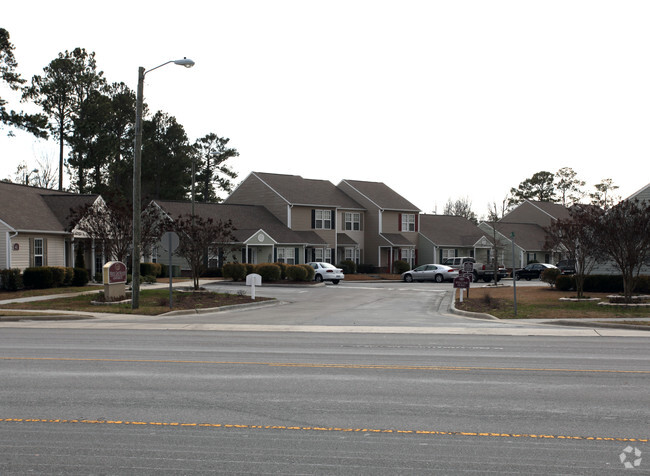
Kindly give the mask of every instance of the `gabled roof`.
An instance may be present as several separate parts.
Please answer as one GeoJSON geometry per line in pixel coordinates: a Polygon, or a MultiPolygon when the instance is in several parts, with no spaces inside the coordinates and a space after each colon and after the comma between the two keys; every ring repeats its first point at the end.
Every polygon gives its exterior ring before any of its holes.
{"type": "Polygon", "coordinates": [[[380,236],[386,240],[386,242],[392,246],[408,247],[412,247],[416,246],[412,243],[402,235],[398,233],[380,233],[380,236]]]}
{"type": "Polygon", "coordinates": [[[70,230],[71,224],[69,220],[70,210],[87,204],[91,204],[97,199],[98,195],[83,195],[4,182],[0,182],[0,220],[16,231],[64,232],[70,230]]]}
{"type": "MultiPolygon", "coordinates": [[[[264,207],[257,205],[240,205],[216,203],[195,203],[195,214],[205,219],[220,220],[224,221],[231,220],[235,229],[233,233],[240,243],[250,238],[251,234],[261,229],[277,242],[285,244],[304,244],[302,237],[287,227],[264,207]]],[[[152,202],[156,204],[172,218],[176,219],[180,216],[191,214],[192,207],[191,202],[156,200],[152,202]]]]}
{"type": "Polygon", "coordinates": [[[500,234],[509,239],[513,231],[515,233],[514,240],[515,244],[524,250],[529,251],[542,251],[544,248],[546,237],[546,232],[542,226],[536,224],[514,223],[505,223],[497,222],[496,227],[497,230],[500,234]]]}
{"type": "Polygon", "coordinates": [[[540,224],[545,226],[551,222],[558,219],[566,219],[570,218],[569,209],[562,205],[557,203],[539,201],[525,200],[499,220],[500,222],[511,223],[533,223],[540,224]]]}
{"type": "Polygon", "coordinates": [[[290,175],[256,172],[250,173],[259,179],[283,198],[290,204],[295,205],[318,206],[333,208],[338,208],[364,210],[364,208],[332,183],[326,180],[306,179],[297,175],[290,175]]]}
{"type": "Polygon", "coordinates": [[[351,180],[346,179],[341,182],[346,184],[355,190],[381,209],[386,210],[419,212],[421,210],[382,182],[374,182],[351,180]]]}
{"type": "Polygon", "coordinates": [[[472,247],[484,236],[489,239],[483,231],[476,225],[466,218],[458,216],[422,214],[419,217],[419,233],[438,246],[467,247],[472,247]]]}
{"type": "Polygon", "coordinates": [[[629,197],[628,200],[632,200],[637,199],[640,201],[646,201],[650,202],[650,183],[636,192],[629,197]]]}

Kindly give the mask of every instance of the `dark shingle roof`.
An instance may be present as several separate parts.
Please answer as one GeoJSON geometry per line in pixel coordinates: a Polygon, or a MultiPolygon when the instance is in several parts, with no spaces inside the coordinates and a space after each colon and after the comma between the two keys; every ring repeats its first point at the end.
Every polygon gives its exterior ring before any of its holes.
{"type": "Polygon", "coordinates": [[[479,239],[486,234],[475,224],[463,217],[458,216],[421,214],[419,217],[420,222],[419,227],[419,232],[432,242],[439,246],[444,245],[462,247],[469,247],[474,246],[479,239]]]}
{"type": "Polygon", "coordinates": [[[252,173],[265,183],[291,204],[296,205],[325,206],[335,208],[356,209],[363,210],[364,208],[330,182],[325,180],[306,179],[300,176],[257,172],[252,173]]]}
{"type": "Polygon", "coordinates": [[[497,222],[496,227],[497,231],[506,237],[510,237],[512,232],[516,233],[514,239],[516,245],[525,250],[532,251],[539,251],[544,250],[546,235],[544,228],[537,224],[515,223],[505,223],[497,222]]]}
{"type": "MultiPolygon", "coordinates": [[[[287,227],[264,207],[257,205],[241,205],[209,203],[195,203],[195,214],[205,219],[210,218],[223,221],[232,220],[233,225],[236,229],[234,234],[237,239],[243,241],[251,237],[253,233],[261,229],[268,233],[277,243],[292,244],[304,243],[302,237],[287,227]]],[[[170,217],[175,219],[181,216],[191,214],[191,202],[185,202],[154,200],[170,217]]]]}
{"type": "Polygon", "coordinates": [[[94,202],[98,195],[82,195],[4,182],[0,182],[0,219],[12,228],[18,231],[35,230],[33,231],[56,232],[69,231],[70,225],[68,218],[70,214],[70,209],[94,202]]]}
{"type": "Polygon", "coordinates": [[[386,210],[409,211],[420,212],[419,208],[414,205],[382,182],[372,182],[352,180],[342,180],[374,203],[380,208],[386,210]]]}

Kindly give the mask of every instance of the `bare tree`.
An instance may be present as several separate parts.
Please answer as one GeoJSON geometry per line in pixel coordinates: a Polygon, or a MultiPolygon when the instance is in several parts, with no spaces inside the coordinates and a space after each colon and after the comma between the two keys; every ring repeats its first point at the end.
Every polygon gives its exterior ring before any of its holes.
{"type": "Polygon", "coordinates": [[[622,201],[603,213],[598,223],[598,243],[603,254],[612,260],[622,274],[625,302],[632,302],[632,294],[642,266],[650,261],[650,202],[641,202],[635,199],[622,201]]]}
{"type": "Polygon", "coordinates": [[[225,221],[219,220],[215,221],[211,218],[205,219],[197,215],[186,214],[178,217],[174,222],[173,227],[176,232],[179,236],[179,245],[175,252],[179,256],[186,260],[191,269],[194,290],[199,290],[199,278],[205,268],[205,262],[204,258],[210,248],[234,241],[232,233],[234,229],[231,220],[225,221]]]}
{"type": "Polygon", "coordinates": [[[497,230],[497,223],[503,216],[503,207],[501,207],[495,202],[488,205],[488,216],[487,220],[492,230],[491,244],[493,273],[494,284],[496,285],[498,281],[499,269],[499,252],[504,250],[506,245],[507,244],[503,243],[497,230]]]}
{"type": "Polygon", "coordinates": [[[591,200],[591,204],[607,210],[613,206],[621,200],[620,196],[615,194],[615,192],[619,187],[613,184],[613,179],[603,179],[600,183],[595,185],[595,192],[588,194],[591,200]]]}
{"type": "Polygon", "coordinates": [[[471,200],[467,197],[461,198],[453,201],[450,197],[445,205],[443,213],[444,215],[455,216],[460,216],[465,218],[477,225],[478,221],[476,214],[472,210],[472,205],[471,200]]]}
{"type": "Polygon", "coordinates": [[[584,298],[584,285],[585,277],[589,274],[600,257],[599,248],[599,223],[602,216],[602,209],[588,205],[575,205],[569,209],[570,219],[558,219],[545,229],[547,234],[544,248],[551,251],[561,250],[566,253],[568,258],[575,261],[575,282],[577,297],[584,298]]]}

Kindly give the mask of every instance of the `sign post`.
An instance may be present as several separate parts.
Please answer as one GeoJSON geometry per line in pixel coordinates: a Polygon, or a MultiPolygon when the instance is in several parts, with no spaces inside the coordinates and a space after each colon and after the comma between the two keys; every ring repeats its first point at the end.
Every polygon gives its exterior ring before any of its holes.
{"type": "Polygon", "coordinates": [[[166,232],[163,236],[161,243],[162,245],[163,251],[168,251],[168,263],[169,285],[169,304],[170,310],[173,306],[173,300],[172,287],[173,277],[172,254],[179,245],[179,239],[178,235],[174,232],[166,232]]]}
{"type": "Polygon", "coordinates": [[[127,268],[124,263],[116,261],[110,261],[105,264],[102,269],[105,299],[108,301],[118,300],[126,297],[125,286],[127,279],[127,268]]]}
{"type": "Polygon", "coordinates": [[[251,296],[252,300],[255,300],[255,286],[258,286],[262,284],[262,279],[261,275],[254,273],[252,273],[246,276],[246,285],[252,286],[251,287],[251,296]]]}
{"type": "Polygon", "coordinates": [[[466,289],[468,290],[468,298],[469,296],[469,290],[471,278],[466,275],[459,275],[458,277],[454,278],[453,285],[454,288],[460,288],[460,302],[463,303],[463,290],[466,289]]]}

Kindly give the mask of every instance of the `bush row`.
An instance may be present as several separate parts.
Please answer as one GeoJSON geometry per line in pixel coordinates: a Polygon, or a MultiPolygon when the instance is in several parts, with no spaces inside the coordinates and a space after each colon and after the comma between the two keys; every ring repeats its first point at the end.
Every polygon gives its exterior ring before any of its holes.
{"type": "Polygon", "coordinates": [[[255,265],[246,263],[226,263],[221,270],[224,278],[232,279],[234,281],[243,281],[247,275],[254,273],[259,274],[262,278],[262,282],[273,282],[286,279],[292,281],[313,281],[315,272],[313,268],[307,264],[291,265],[284,263],[263,263],[255,265]]]}
{"type": "MultiPolygon", "coordinates": [[[[584,292],[595,292],[618,293],[623,291],[623,283],[622,276],[618,275],[589,275],[585,277],[584,288],[584,292]]],[[[566,291],[575,290],[575,277],[571,275],[562,275],[557,277],[555,284],[556,288],[561,291],[566,291]]],[[[650,293],[650,276],[643,275],[638,278],[633,292],[641,293],[645,294],[650,293]]]]}
{"type": "Polygon", "coordinates": [[[27,268],[22,272],[17,269],[5,269],[0,271],[0,289],[8,291],[16,291],[24,288],[31,289],[42,289],[66,286],[83,286],[88,283],[88,272],[83,268],[45,266],[41,267],[31,267],[27,268]]]}

